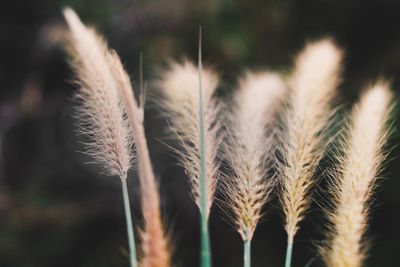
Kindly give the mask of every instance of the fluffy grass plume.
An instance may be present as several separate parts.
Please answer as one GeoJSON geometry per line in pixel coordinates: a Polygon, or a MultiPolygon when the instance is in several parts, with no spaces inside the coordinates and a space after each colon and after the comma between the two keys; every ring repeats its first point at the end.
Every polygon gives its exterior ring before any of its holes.
{"type": "Polygon", "coordinates": [[[72,59],[70,62],[77,76],[80,89],[75,95],[81,104],[77,109],[77,114],[80,124],[80,132],[90,138],[86,145],[86,152],[102,167],[108,175],[114,175],[122,178],[126,178],[128,169],[130,168],[133,156],[132,149],[132,140],[127,122],[124,118],[124,109],[121,100],[121,96],[113,77],[106,58],[108,49],[103,39],[92,29],[85,27],[73,10],[67,8],[63,11],[70,31],[69,40],[67,47],[72,59]]]}
{"type": "MultiPolygon", "coordinates": [[[[169,254],[167,250],[167,243],[164,233],[159,208],[159,198],[156,184],[152,170],[140,113],[134,98],[129,78],[122,66],[119,58],[115,52],[108,49],[104,41],[92,30],[85,27],[74,12],[68,8],[63,11],[71,31],[71,53],[74,59],[73,65],[78,75],[82,88],[78,95],[84,104],[80,111],[89,122],[89,127],[85,124],[83,130],[95,141],[95,148],[90,147],[89,153],[95,152],[96,159],[102,157],[109,173],[118,175],[122,178],[126,178],[127,172],[131,158],[130,154],[132,150],[131,140],[135,140],[137,150],[142,199],[142,209],[144,220],[144,229],[141,234],[143,255],[141,266],[146,267],[164,267],[169,266],[169,254]]],[[[130,241],[134,246],[132,226],[127,189],[125,179],[123,179],[123,187],[124,197],[130,241]]],[[[134,247],[131,247],[131,260],[136,262],[136,256],[132,260],[132,253],[135,254],[134,247]]],[[[132,266],[137,266],[132,261],[132,266]]]]}
{"type": "Polygon", "coordinates": [[[270,161],[265,158],[271,156],[272,138],[271,127],[275,113],[279,108],[285,92],[285,86],[279,75],[267,72],[256,73],[248,72],[240,81],[238,90],[234,94],[231,119],[229,119],[226,128],[230,134],[227,143],[224,147],[225,156],[232,171],[223,184],[223,191],[227,200],[224,204],[225,208],[231,210],[231,220],[244,241],[250,241],[261,216],[261,209],[267,201],[275,184],[275,178],[267,177],[270,161]]]}
{"type": "Polygon", "coordinates": [[[387,140],[390,131],[387,125],[391,108],[392,95],[386,83],[380,82],[370,87],[362,96],[360,100],[353,109],[348,129],[347,140],[342,141],[343,156],[339,156],[338,164],[335,166],[338,177],[334,177],[333,192],[336,209],[329,216],[332,225],[327,248],[322,248],[322,255],[327,265],[334,267],[361,267],[365,257],[366,249],[363,237],[367,226],[368,208],[368,201],[371,196],[381,166],[386,156],[382,149],[387,140]]]}
{"type": "Polygon", "coordinates": [[[68,49],[72,57],[71,64],[77,74],[79,83],[81,87],[76,97],[80,100],[81,105],[78,109],[78,117],[80,121],[80,129],[89,139],[87,146],[87,153],[93,157],[97,162],[101,164],[109,175],[115,175],[121,177],[122,191],[127,225],[127,229],[130,252],[130,259],[131,267],[137,267],[136,251],[127,185],[127,172],[130,166],[132,158],[132,138],[129,130],[129,126],[124,116],[125,113],[120,92],[109,65],[108,58],[108,49],[106,44],[100,36],[93,30],[83,25],[79,18],[73,10],[66,8],[64,11],[64,16],[70,29],[68,49]]]}
{"type": "Polygon", "coordinates": [[[291,253],[294,237],[298,229],[298,225],[310,205],[310,190],[315,181],[313,177],[326,146],[327,142],[326,135],[327,122],[333,114],[331,107],[331,101],[335,93],[335,89],[339,82],[339,76],[341,68],[342,53],[330,39],[324,39],[319,41],[307,44],[303,51],[296,58],[294,71],[289,81],[291,92],[288,99],[287,108],[283,115],[284,131],[282,135],[282,151],[283,163],[280,167],[281,185],[282,190],[280,197],[285,218],[285,227],[288,237],[288,245],[286,266],[290,266],[291,258],[291,253]]]}
{"type": "MultiPolygon", "coordinates": [[[[200,209],[200,140],[199,87],[199,75],[198,70],[191,62],[185,61],[182,64],[175,62],[170,63],[169,69],[163,72],[160,79],[156,82],[155,86],[163,91],[164,97],[160,104],[167,115],[172,128],[183,148],[183,152],[177,151],[181,162],[190,180],[192,196],[200,209]]],[[[217,151],[221,140],[217,136],[219,125],[215,120],[218,110],[215,102],[212,96],[218,84],[218,78],[211,70],[204,68],[202,74],[204,117],[206,149],[207,181],[207,208],[205,212],[207,217],[214,198],[214,194],[219,175],[219,163],[217,159],[217,151]]]]}
{"type": "Polygon", "coordinates": [[[168,240],[164,231],[160,211],[160,200],[157,185],[151,164],[145,133],[142,122],[143,115],[135,99],[129,77],[123,67],[118,56],[115,52],[111,52],[108,57],[113,75],[122,94],[130,126],[134,137],[137,155],[137,159],[138,169],[141,186],[141,198],[142,210],[144,221],[144,228],[141,234],[142,248],[143,256],[140,267],[166,267],[170,266],[170,255],[168,249],[168,240]]]}
{"type": "Polygon", "coordinates": [[[66,8],[64,11],[64,16],[70,29],[68,46],[68,50],[72,57],[71,64],[75,71],[78,77],[78,81],[81,87],[79,92],[76,95],[82,104],[78,108],[78,118],[80,122],[80,131],[90,139],[87,145],[87,153],[93,157],[97,162],[101,164],[109,175],[115,175],[121,178],[122,189],[127,227],[131,267],[137,267],[135,241],[131,216],[127,183],[127,173],[132,161],[132,138],[129,130],[129,126],[124,116],[125,113],[120,92],[109,65],[108,58],[108,49],[106,44],[102,38],[92,29],[86,27],[72,9],[66,8]]]}

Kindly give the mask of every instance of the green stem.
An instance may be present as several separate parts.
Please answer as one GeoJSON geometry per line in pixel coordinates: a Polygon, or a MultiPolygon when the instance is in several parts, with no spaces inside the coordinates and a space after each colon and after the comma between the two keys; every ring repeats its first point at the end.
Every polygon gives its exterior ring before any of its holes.
{"type": "Polygon", "coordinates": [[[210,245],[208,229],[208,219],[204,217],[206,216],[201,215],[201,262],[201,266],[204,267],[211,267],[211,262],[210,245]]]}
{"type": "Polygon", "coordinates": [[[201,47],[201,26],[199,32],[199,57],[198,61],[199,87],[199,101],[200,133],[200,202],[201,224],[201,267],[211,267],[211,259],[210,246],[208,226],[208,210],[207,195],[208,197],[207,188],[207,175],[206,162],[205,139],[204,114],[203,105],[202,71],[201,47]]]}
{"type": "Polygon", "coordinates": [[[129,242],[130,255],[130,259],[131,267],[137,267],[136,256],[135,246],[134,237],[133,226],[131,217],[131,213],[127,185],[126,178],[121,178],[122,187],[123,193],[123,197],[127,227],[128,238],[129,242]]]}
{"type": "Polygon", "coordinates": [[[287,246],[286,254],[285,267],[291,267],[292,255],[293,245],[292,243],[288,243],[287,246]]]}
{"type": "Polygon", "coordinates": [[[250,267],[251,265],[251,240],[245,240],[244,245],[244,267],[250,267]]]}

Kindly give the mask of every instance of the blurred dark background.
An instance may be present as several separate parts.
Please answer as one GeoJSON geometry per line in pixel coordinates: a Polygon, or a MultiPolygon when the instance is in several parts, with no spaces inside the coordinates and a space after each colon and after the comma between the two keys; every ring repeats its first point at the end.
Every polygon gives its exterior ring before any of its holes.
{"type": "MultiPolygon", "coordinates": [[[[85,164],[86,158],[76,151],[83,150],[75,133],[71,98],[75,89],[69,82],[74,76],[66,63],[66,56],[59,44],[65,29],[60,10],[67,5],[75,9],[83,21],[96,27],[120,55],[134,82],[134,86],[138,84],[139,54],[144,53],[144,77],[148,80],[155,76],[154,68],[169,59],[185,56],[196,59],[199,24],[203,27],[203,60],[217,69],[221,73],[225,86],[221,87],[221,92],[229,92],[233,87],[236,77],[245,68],[255,69],[266,68],[286,72],[290,69],[293,57],[307,40],[331,35],[346,51],[344,76],[338,101],[346,108],[356,99],[361,89],[381,76],[391,79],[394,91],[398,92],[400,79],[400,1],[392,0],[280,0],[204,0],[200,1],[178,0],[140,1],[112,0],[24,0],[16,1],[2,0],[0,4],[0,267],[24,266],[59,267],[128,266],[126,249],[127,243],[120,185],[118,178],[101,176],[97,167],[85,164]]],[[[160,179],[163,211],[175,238],[176,258],[177,266],[198,266],[199,233],[198,212],[188,194],[188,187],[183,170],[178,166],[174,157],[164,144],[166,123],[154,106],[149,103],[145,123],[154,170],[160,179]]],[[[369,232],[372,241],[367,266],[399,266],[400,214],[400,169],[399,148],[394,148],[372,210],[369,232]]],[[[252,250],[253,266],[283,266],[286,240],[281,217],[275,200],[268,208],[268,214],[256,231],[252,250]]],[[[214,206],[210,222],[214,266],[242,266],[242,244],[239,236],[222,218],[221,212],[214,206]]],[[[297,236],[294,251],[294,266],[304,266],[315,254],[315,244],[320,241],[324,222],[315,203],[297,236]]],[[[140,217],[137,180],[132,170],[129,181],[135,221],[140,217]]],[[[396,132],[390,143],[390,147],[396,146],[400,140],[396,132]]]]}

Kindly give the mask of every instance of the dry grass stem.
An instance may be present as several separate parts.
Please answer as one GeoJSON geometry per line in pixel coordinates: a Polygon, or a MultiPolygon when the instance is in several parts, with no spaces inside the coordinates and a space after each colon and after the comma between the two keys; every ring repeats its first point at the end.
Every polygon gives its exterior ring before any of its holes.
{"type": "Polygon", "coordinates": [[[272,145],[272,126],[275,113],[279,108],[285,92],[285,86],[279,75],[267,72],[255,73],[248,72],[240,81],[239,87],[234,96],[231,118],[227,122],[226,129],[228,133],[228,141],[224,148],[224,153],[232,172],[224,179],[222,191],[226,199],[223,203],[225,208],[231,211],[231,219],[244,241],[250,241],[261,216],[261,209],[267,201],[275,184],[275,177],[267,177],[271,162],[267,157],[273,156],[272,145]]]}
{"type": "MultiPolygon", "coordinates": [[[[180,157],[180,161],[189,177],[192,190],[192,195],[196,203],[200,207],[200,153],[199,142],[200,138],[199,113],[199,81],[198,70],[192,63],[185,61],[182,65],[175,62],[171,63],[169,69],[162,73],[160,80],[156,82],[155,86],[163,91],[164,97],[160,104],[169,118],[172,130],[176,135],[183,148],[183,152],[176,151],[180,157]]],[[[219,175],[219,162],[217,159],[217,152],[220,142],[220,138],[216,135],[220,125],[216,120],[217,114],[219,110],[212,96],[218,84],[218,78],[210,69],[204,68],[202,77],[203,89],[204,121],[205,127],[207,178],[207,208],[206,212],[208,216],[214,197],[215,190],[219,175]]]]}
{"type": "Polygon", "coordinates": [[[386,83],[377,83],[365,92],[353,110],[348,128],[348,140],[342,141],[343,155],[339,156],[335,171],[336,176],[332,187],[332,191],[336,208],[334,212],[328,215],[332,224],[327,248],[322,248],[322,255],[328,266],[337,267],[361,267],[365,256],[365,244],[362,239],[367,225],[368,207],[368,201],[372,193],[381,165],[385,158],[383,147],[387,140],[389,132],[387,125],[391,108],[392,95],[386,83]]]}
{"type": "Polygon", "coordinates": [[[281,174],[281,201],[286,221],[285,228],[288,235],[288,244],[292,244],[294,236],[298,229],[298,223],[302,220],[310,202],[310,188],[315,183],[314,175],[327,143],[325,134],[327,126],[327,122],[332,115],[331,102],[338,84],[341,66],[342,53],[329,38],[307,44],[303,51],[297,56],[294,72],[290,78],[291,93],[289,97],[287,108],[283,115],[284,131],[281,144],[282,148],[283,163],[280,168],[281,174]]]}
{"type": "Polygon", "coordinates": [[[170,255],[168,249],[168,241],[162,223],[160,211],[160,202],[157,185],[151,164],[146,138],[142,122],[142,115],[135,99],[129,78],[122,65],[118,56],[115,52],[111,52],[108,57],[112,72],[118,86],[121,90],[129,122],[135,141],[137,156],[138,169],[141,186],[142,202],[142,211],[144,219],[144,229],[141,234],[143,255],[141,263],[141,267],[165,267],[170,266],[170,255]]]}

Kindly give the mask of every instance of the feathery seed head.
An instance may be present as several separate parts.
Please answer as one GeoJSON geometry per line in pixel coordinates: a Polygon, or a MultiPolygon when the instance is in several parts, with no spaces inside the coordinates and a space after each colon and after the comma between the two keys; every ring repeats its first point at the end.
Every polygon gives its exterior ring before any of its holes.
{"type": "Polygon", "coordinates": [[[143,126],[142,113],[138,106],[134,96],[130,80],[118,56],[115,51],[110,51],[107,58],[114,78],[121,92],[125,106],[127,115],[133,136],[134,136],[137,153],[137,158],[138,170],[141,187],[141,194],[142,210],[144,222],[144,227],[140,234],[143,256],[139,266],[146,267],[166,267],[170,266],[170,251],[168,248],[169,239],[165,234],[160,212],[160,203],[157,185],[155,179],[151,164],[146,138],[143,126]]]}
{"type": "Polygon", "coordinates": [[[293,97],[300,101],[300,100],[307,101],[307,103],[298,103],[301,104],[307,104],[311,106],[329,104],[332,98],[335,93],[334,89],[337,87],[341,70],[341,64],[343,53],[334,43],[331,39],[323,39],[319,41],[308,43],[301,53],[297,56],[295,70],[290,80],[291,88],[293,91],[293,97]],[[319,102],[323,100],[323,104],[319,102]]]}
{"type": "Polygon", "coordinates": [[[223,208],[227,210],[228,215],[240,234],[243,240],[251,240],[258,222],[262,215],[261,211],[263,206],[268,200],[275,183],[275,178],[268,177],[269,162],[265,159],[272,156],[271,130],[273,118],[281,103],[285,90],[285,86],[278,74],[266,72],[258,73],[249,72],[240,80],[239,88],[235,93],[231,117],[226,126],[228,133],[228,142],[224,148],[224,153],[233,172],[222,180],[223,191],[226,200],[223,201],[223,208]],[[270,131],[266,131],[267,126],[270,131]]]}
{"type": "Polygon", "coordinates": [[[387,83],[379,82],[365,91],[353,109],[348,130],[348,141],[342,141],[343,156],[338,156],[338,162],[335,167],[338,174],[334,181],[331,191],[336,209],[327,215],[332,225],[328,234],[328,246],[320,248],[323,257],[328,266],[339,267],[358,267],[362,265],[366,252],[366,245],[363,238],[367,226],[368,206],[368,201],[372,192],[383,161],[385,157],[383,147],[388,137],[389,131],[387,123],[391,109],[392,96],[387,83]]]}
{"type": "MultiPolygon", "coordinates": [[[[198,68],[188,61],[184,61],[183,65],[172,61],[169,69],[162,73],[160,80],[155,83],[155,87],[163,91],[164,97],[160,104],[170,120],[172,130],[176,135],[183,149],[182,152],[176,150],[182,164],[190,180],[192,190],[192,194],[196,204],[200,207],[199,199],[200,191],[200,151],[199,144],[200,140],[199,111],[199,83],[198,68]]],[[[203,90],[204,119],[205,129],[207,177],[208,207],[206,212],[208,214],[213,201],[216,184],[219,176],[219,163],[217,159],[217,151],[220,143],[220,139],[217,134],[220,125],[216,119],[219,108],[212,97],[215,90],[218,84],[218,78],[216,74],[209,69],[203,68],[202,80],[203,90]]]]}
{"type": "MultiPolygon", "coordinates": [[[[190,103],[193,107],[192,110],[198,110],[199,101],[198,86],[199,80],[197,67],[187,60],[184,60],[182,64],[175,62],[171,62],[168,69],[162,75],[161,79],[156,84],[157,88],[163,88],[163,93],[168,100],[165,104],[170,103],[169,109],[176,109],[176,111],[181,111],[182,105],[190,103]]],[[[211,100],[214,92],[218,85],[218,78],[216,74],[207,68],[203,68],[203,90],[204,106],[207,107],[211,100]]]]}
{"type": "Polygon", "coordinates": [[[70,52],[74,59],[72,64],[78,75],[81,89],[77,96],[82,102],[83,106],[79,108],[82,124],[82,131],[90,137],[91,141],[88,145],[88,153],[104,166],[109,174],[117,174],[126,179],[126,173],[130,165],[131,158],[132,136],[135,138],[138,155],[138,165],[142,197],[142,209],[144,220],[144,228],[142,235],[143,258],[141,263],[142,267],[166,267],[170,265],[170,261],[167,240],[164,232],[159,209],[159,197],[156,183],[152,169],[140,112],[134,97],[129,77],[124,69],[118,56],[114,51],[110,51],[103,40],[92,30],[85,27],[74,12],[68,8],[63,11],[71,31],[71,37],[70,52]]]}
{"type": "Polygon", "coordinates": [[[309,206],[310,196],[310,189],[314,182],[313,176],[327,144],[325,134],[329,119],[333,113],[331,106],[331,102],[338,84],[341,69],[342,53],[328,38],[319,41],[308,44],[297,58],[294,71],[290,78],[290,85],[291,93],[288,100],[287,107],[283,115],[283,120],[285,131],[281,136],[283,163],[280,167],[282,188],[281,201],[286,220],[285,228],[288,234],[288,242],[292,243],[299,224],[309,206]]]}
{"type": "Polygon", "coordinates": [[[235,92],[234,99],[235,104],[233,120],[237,120],[237,126],[241,128],[241,132],[249,137],[249,139],[254,138],[261,142],[263,142],[265,132],[265,126],[272,121],[273,116],[283,99],[285,91],[285,86],[280,76],[277,74],[269,72],[263,72],[257,73],[247,72],[244,77],[240,80],[239,89],[235,92]]]}
{"type": "Polygon", "coordinates": [[[140,237],[142,245],[141,248],[143,253],[143,257],[140,263],[140,267],[167,267],[171,266],[170,251],[172,245],[168,242],[172,239],[164,233],[164,224],[163,226],[161,219],[157,219],[154,217],[155,215],[159,217],[159,213],[152,215],[150,220],[145,221],[144,229],[140,233],[140,237]]]}
{"type": "Polygon", "coordinates": [[[74,69],[78,77],[78,82],[81,88],[76,95],[81,104],[77,109],[81,132],[86,135],[89,139],[86,152],[98,163],[103,166],[107,174],[120,176],[122,178],[126,178],[127,172],[130,167],[133,156],[132,151],[132,139],[128,129],[127,123],[124,117],[124,109],[121,102],[121,98],[107,62],[106,56],[108,52],[107,46],[100,36],[90,29],[83,25],[76,14],[72,9],[66,8],[64,11],[64,15],[70,30],[69,43],[68,50],[72,58],[71,65],[74,69]]]}

